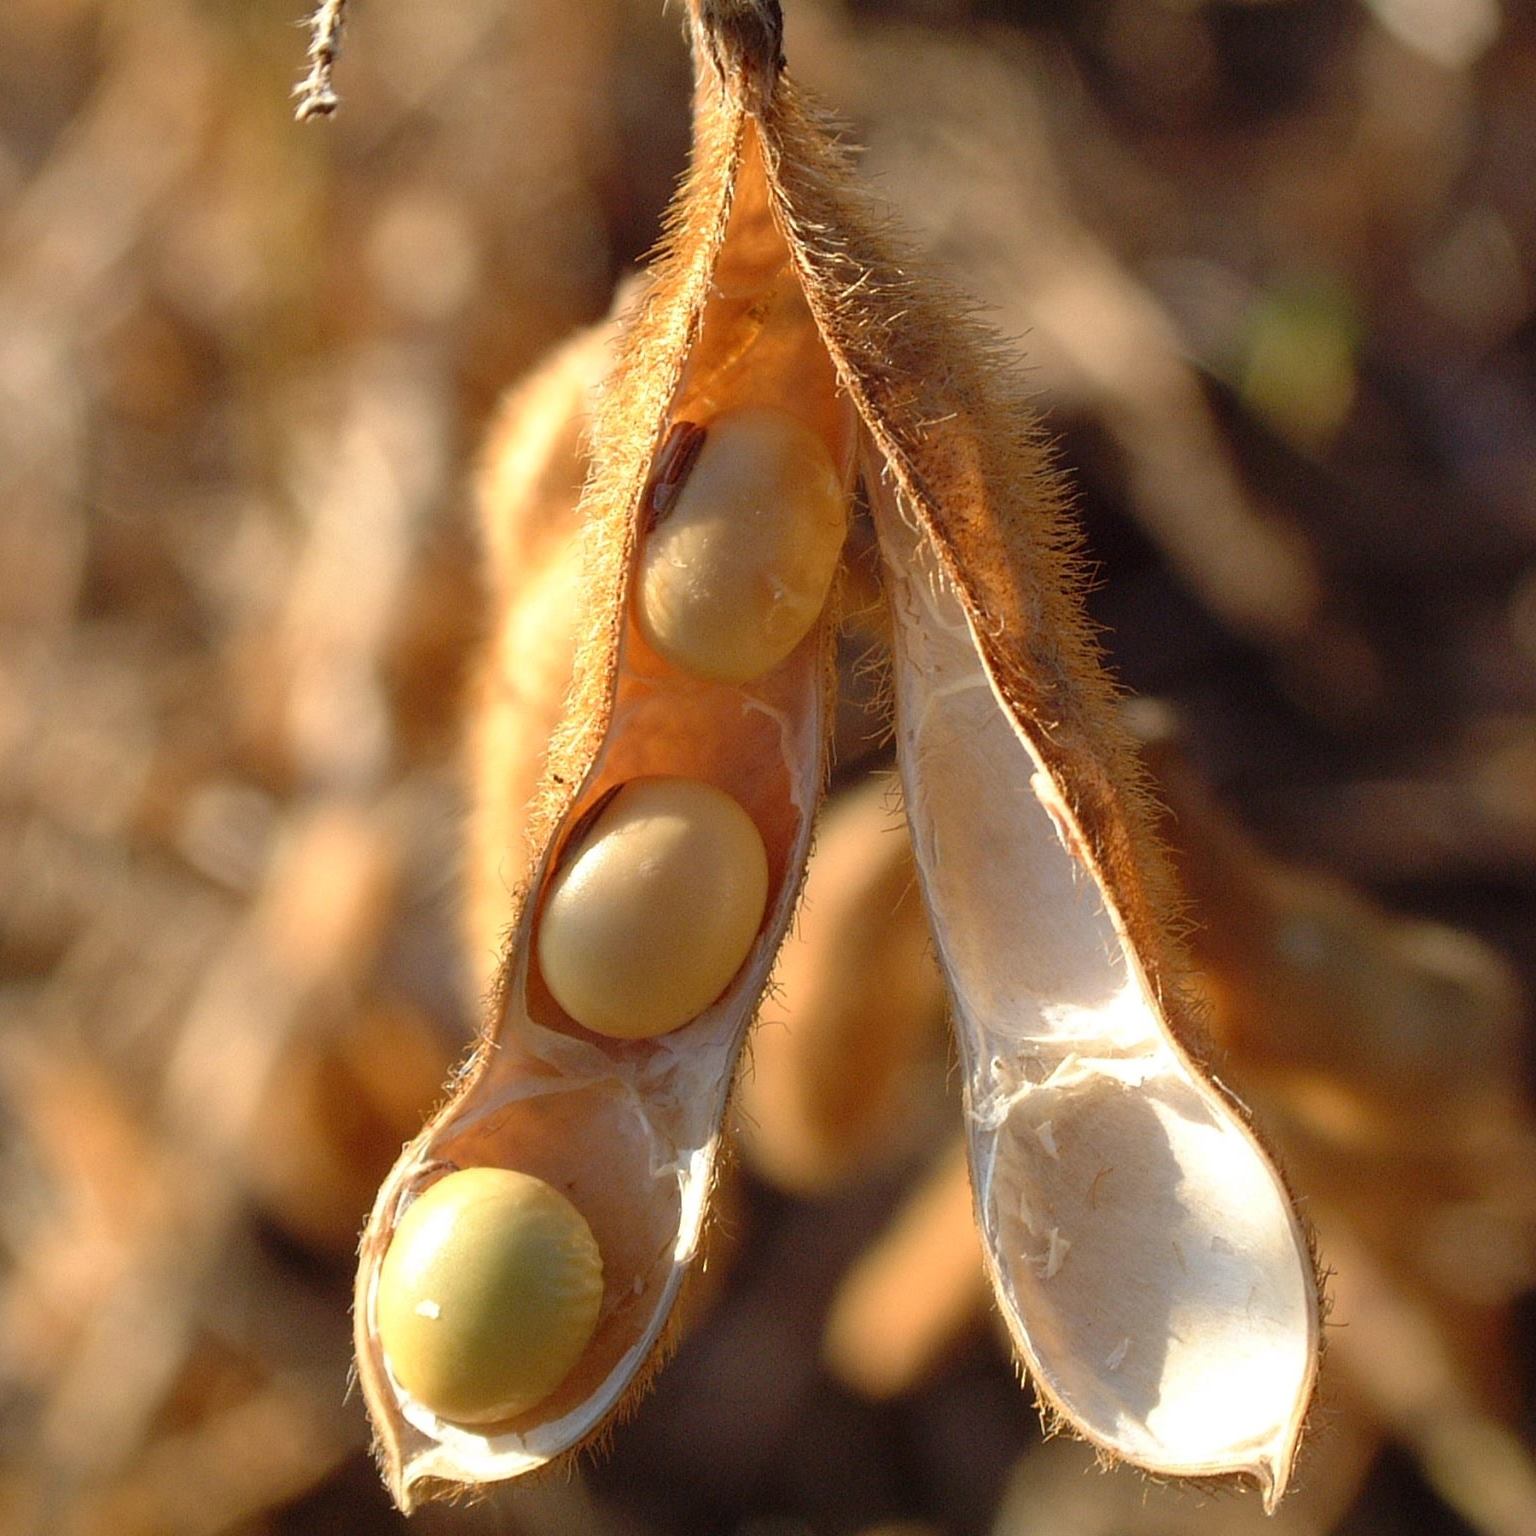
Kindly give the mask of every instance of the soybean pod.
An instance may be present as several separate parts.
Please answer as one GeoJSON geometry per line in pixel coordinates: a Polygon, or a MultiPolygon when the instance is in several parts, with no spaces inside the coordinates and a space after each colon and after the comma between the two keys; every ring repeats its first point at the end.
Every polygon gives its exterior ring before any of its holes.
{"type": "MultiPolygon", "coordinates": [[[[1272,1504],[1286,1482],[1315,1375],[1320,1294],[1306,1236],[1256,1133],[1207,1072],[1169,918],[1174,898],[1137,768],[1084,618],[1074,533],[1021,377],[960,301],[894,247],[834,136],[784,73],[776,0],[689,0],[695,79],[693,168],[672,212],[668,244],[626,326],[591,433],[579,579],[556,553],[531,563],[527,582],[499,583],[498,657],[551,590],[573,595],[544,676],[571,684],[561,711],[493,680],[481,707],[556,720],[527,813],[481,814],[476,933],[487,933],[499,868],[521,876],[506,897],[507,934],[482,1043],[438,1113],[385,1182],[363,1238],[355,1310],[359,1371],[389,1483],[404,1507],[437,1485],[485,1483],[531,1471],[581,1446],[639,1390],[664,1347],[670,1312],[701,1239],[727,1098],[741,1047],[800,888],[823,779],[839,550],[856,477],[874,516],[892,624],[897,748],[917,871],[959,1042],[970,1175],[984,1258],[1008,1332],[1046,1410],[1106,1453],[1165,1475],[1249,1477],[1272,1504]],[[466,1168],[540,1180],[589,1230],[602,1280],[594,1316],[560,1316],[557,1337],[580,1342],[540,1397],[439,1389],[431,1360],[391,1360],[388,1275],[409,1259],[414,1211],[466,1168]]],[[[552,418],[526,398],[511,449],[569,459],[581,394],[561,385],[552,418]]],[[[503,1228],[492,1228],[490,1271],[543,1294],[503,1228]]],[[[532,761],[524,750],[501,791],[521,805],[532,761]]],[[[490,721],[478,733],[483,749],[516,737],[490,721]]],[[[564,362],[595,364],[599,350],[583,343],[564,362]]],[[[550,498],[532,494],[527,516],[548,519],[550,498]]],[[[482,751],[480,796],[499,793],[482,751]]]]}
{"type": "MultiPolygon", "coordinates": [[[[623,344],[593,436],[594,467],[582,504],[584,560],[568,668],[558,652],[540,665],[574,680],[526,817],[481,811],[483,824],[514,843],[518,820],[527,826],[527,879],[510,897],[512,923],[485,1038],[442,1111],[409,1148],[382,1189],[364,1237],[355,1310],[359,1369],[395,1497],[407,1507],[434,1485],[502,1479],[540,1466],[588,1438],[644,1379],[699,1241],[726,1100],[740,1047],[794,906],[823,780],[833,583],[855,463],[855,424],[773,219],[763,177],[742,178],[742,125],[723,121],[684,197],[681,228],[623,344]],[[434,1409],[390,1355],[380,1277],[413,1238],[409,1215],[451,1169],[498,1168],[538,1178],[582,1216],[601,1258],[602,1296],[589,1340],[560,1381],[534,1405],[492,1421],[434,1409]],[[683,592],[655,602],[645,583],[647,536],[676,540],[694,533],[692,556],[710,563],[701,609],[683,592]],[[752,549],[697,539],[698,528],[755,502],[763,513],[752,549]],[[625,884],[660,857],[679,861],[659,900],[625,884]],[[791,623],[780,622],[774,602],[742,602],[753,591],[788,594],[791,623]],[[708,664],[721,638],[750,661],[723,669],[708,664]],[[678,910],[690,881],[712,885],[690,914],[678,910]],[[680,466],[675,444],[691,433],[706,450],[680,466]],[[703,649],[689,637],[714,628],[703,649]]],[[[592,343],[569,351],[541,399],[524,398],[508,454],[564,460],[584,392],[569,388],[571,367],[596,368],[601,352],[592,343]]],[[[550,587],[570,592],[557,550],[534,560],[520,589],[499,589],[509,626],[550,587]]],[[[493,674],[485,702],[538,716],[549,696],[526,700],[493,674]]],[[[560,511],[535,495],[527,503],[535,552],[560,511]]],[[[499,754],[500,725],[481,720],[482,749],[499,754]]],[[[520,848],[486,851],[490,865],[519,867],[520,848]]],[[[491,537],[518,551],[522,536],[499,526],[491,537]]],[[[496,883],[489,870],[476,878],[482,904],[496,883]]]]}

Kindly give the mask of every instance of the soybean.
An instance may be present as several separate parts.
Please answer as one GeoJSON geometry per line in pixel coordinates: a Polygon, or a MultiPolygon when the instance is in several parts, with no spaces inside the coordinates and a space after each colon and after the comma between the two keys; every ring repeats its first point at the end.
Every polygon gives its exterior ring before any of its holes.
{"type": "Polygon", "coordinates": [[[760,832],[740,804],[715,786],[687,778],[649,777],[625,783],[556,871],[540,922],[537,950],[541,973],[554,998],[576,1022],[597,1033],[623,1039],[651,1038],[674,1030],[704,1011],[722,992],[745,960],[762,922],[768,891],[767,859],[760,832]]]}
{"type": "Polygon", "coordinates": [[[404,1211],[379,1271],[376,1319],[383,1351],[398,1382],[411,1396],[442,1418],[472,1424],[502,1421],[534,1408],[561,1385],[587,1347],[595,1328],[603,1289],[601,1252],[584,1218],[558,1191],[534,1176],[499,1168],[477,1167],[450,1172],[429,1187],[404,1211]]]}
{"type": "Polygon", "coordinates": [[[643,550],[635,607],[637,623],[650,646],[677,668],[698,677],[739,684],[760,677],[784,661],[814,624],[825,605],[845,537],[847,506],[841,479],[828,447],[815,431],[785,410],[748,406],[710,420],[678,487],[657,485],[652,504],[658,517],[643,550]]]}

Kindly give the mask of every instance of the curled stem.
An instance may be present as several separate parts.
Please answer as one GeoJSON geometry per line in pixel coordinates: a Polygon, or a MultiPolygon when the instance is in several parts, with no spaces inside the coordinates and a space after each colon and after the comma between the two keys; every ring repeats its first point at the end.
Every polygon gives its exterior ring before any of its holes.
{"type": "Polygon", "coordinates": [[[321,0],[309,19],[310,41],[307,54],[310,68],[295,90],[295,119],[301,122],[334,114],[340,103],[333,84],[334,67],[339,56],[346,9],[346,0],[321,0]]]}

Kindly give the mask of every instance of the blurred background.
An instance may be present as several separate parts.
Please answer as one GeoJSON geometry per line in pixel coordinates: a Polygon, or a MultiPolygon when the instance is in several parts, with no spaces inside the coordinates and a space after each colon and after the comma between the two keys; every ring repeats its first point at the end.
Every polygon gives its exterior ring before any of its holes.
{"type": "MultiPolygon", "coordinates": [[[[740,1095],[741,1148],[683,1347],[635,1416],[573,1474],[416,1517],[415,1530],[639,1536],[1141,1536],[1269,1530],[1283,1536],[1536,1532],[1536,1150],[1528,1115],[1536,938],[1536,21],[1514,0],[787,0],[789,63],[869,147],[863,165],[927,253],[1019,338],[1078,493],[1099,584],[1091,600],[1169,809],[1222,1076],[1272,1132],[1335,1278],[1324,1388],[1294,1494],[1266,1527],[1252,1496],[1158,1489],[1041,1432],[985,1304],[956,1146],[956,1087],[861,660],[879,637],[851,627],[833,801],[805,918],[740,1095]]],[[[490,957],[463,938],[464,684],[486,627],[470,488],[477,443],[500,394],[573,328],[596,319],[650,245],[686,152],[688,71],[679,11],[656,0],[392,0],[351,18],[333,121],[295,125],[289,99],[306,47],[295,0],[6,0],[0,18],[0,1522],[4,1536],[312,1536],[396,1532],[348,1377],[351,1250],[376,1185],[468,1042],[490,957]]]]}

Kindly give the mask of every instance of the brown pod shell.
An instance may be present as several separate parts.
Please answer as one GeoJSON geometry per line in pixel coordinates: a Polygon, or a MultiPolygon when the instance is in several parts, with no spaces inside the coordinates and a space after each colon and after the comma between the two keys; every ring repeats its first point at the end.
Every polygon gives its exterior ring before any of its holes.
{"type": "Polygon", "coordinates": [[[697,83],[693,169],[674,212],[669,249],[629,332],[592,437],[593,472],[583,499],[587,550],[572,690],[530,816],[530,877],[518,900],[486,1038],[448,1102],[385,1182],[364,1237],[355,1307],[359,1370],[392,1487],[406,1506],[429,1481],[486,1482],[536,1468],[581,1443],[630,1397],[655,1349],[700,1234],[731,1071],[797,893],[822,780],[828,626],[825,618],[780,666],[741,688],[680,675],[644,644],[628,607],[660,457],[673,427],[748,405],[790,409],[821,435],[845,476],[857,458],[878,528],[894,637],[898,753],[919,876],[961,1044],[970,1168],[983,1253],[1008,1330],[1048,1409],[1107,1453],[1167,1475],[1252,1477],[1272,1504],[1287,1478],[1316,1371],[1320,1296],[1312,1256],[1281,1179],[1240,1112],[1199,1063],[1179,948],[1170,936],[1171,891],[1140,780],[1083,614],[1073,535],[1022,381],[958,299],[891,246],[833,136],[782,74],[775,0],[690,0],[697,83]],[[735,983],[694,1022],[652,1041],[592,1037],[561,1014],[530,961],[541,895],[567,840],[606,794],[642,774],[696,777],[735,796],[762,834],[769,865],[768,917],[735,983]],[[565,1384],[523,1420],[477,1428],[442,1423],[399,1392],[377,1347],[373,1313],[377,1265],[400,1210],[444,1163],[510,1166],[547,1180],[584,1214],[603,1254],[604,1295],[593,1340],[565,1384]]]}
{"type": "Polygon", "coordinates": [[[898,756],[922,889],[952,1000],[963,1071],[973,1192],[987,1267],[1011,1337],[1052,1417],[1115,1456],[1167,1475],[1250,1477],[1272,1507],[1288,1479],[1317,1373],[1321,1307],[1317,1265],[1282,1178],[1241,1111],[1198,1061],[1200,1035],[1173,930],[1173,889],[1140,773],[1083,610],[1076,536],[1021,378],[956,297],[887,243],[884,218],[857,190],[845,153],[787,80],[752,101],[771,197],[826,345],[862,419],[862,475],[878,529],[893,623],[898,756]]]}
{"type": "MultiPolygon", "coordinates": [[[[846,484],[855,460],[853,416],[822,346],[760,180],[744,193],[740,170],[752,133],[742,108],[723,99],[705,80],[693,171],[674,211],[670,241],[621,346],[591,435],[591,470],[582,501],[581,597],[569,654],[553,638],[547,672],[559,678],[569,655],[571,686],[527,814],[481,812],[475,858],[479,936],[490,932],[499,869],[528,871],[507,902],[510,927],[485,1036],[444,1105],[385,1180],[363,1236],[354,1311],[359,1377],[376,1430],[379,1455],[396,1501],[408,1509],[423,1496],[455,1484],[479,1484],[528,1473],[587,1441],[643,1383],[700,1240],[735,1060],[785,933],[806,863],[815,806],[823,788],[832,623],[826,614],[791,654],[763,676],[738,686],[691,677],[661,659],[638,632],[630,602],[639,549],[653,515],[652,490],[671,427],[731,410],[766,405],[792,413],[825,442],[846,484]],[[749,814],[763,840],[768,866],[767,914],[737,977],[700,1016],[666,1036],[622,1041],[590,1033],[564,1014],[543,982],[535,958],[541,899],[567,846],[581,834],[588,815],[622,784],[651,775],[699,780],[725,791],[749,814]],[[444,1421],[410,1397],[393,1377],[377,1338],[378,1271],[399,1218],[414,1197],[447,1167],[502,1166],[545,1180],[586,1218],[602,1255],[604,1293],[591,1343],[550,1397],[525,1414],[493,1426],[444,1421]],[[524,831],[528,853],[510,845],[524,831]]],[[[529,396],[503,445],[515,468],[527,448],[525,500],[503,496],[490,533],[492,553],[526,548],[535,555],[532,579],[502,584],[497,593],[502,647],[553,590],[572,590],[558,540],[545,541],[561,516],[540,469],[560,467],[571,436],[529,396]]],[[[503,792],[515,797],[527,782],[526,739],[518,730],[549,708],[549,686],[519,691],[495,660],[482,693],[478,785],[494,798],[496,755],[524,741],[503,792]]],[[[546,392],[574,418],[584,409],[582,390],[552,370],[546,392]]],[[[567,352],[565,364],[597,370],[597,343],[567,352]]]]}

